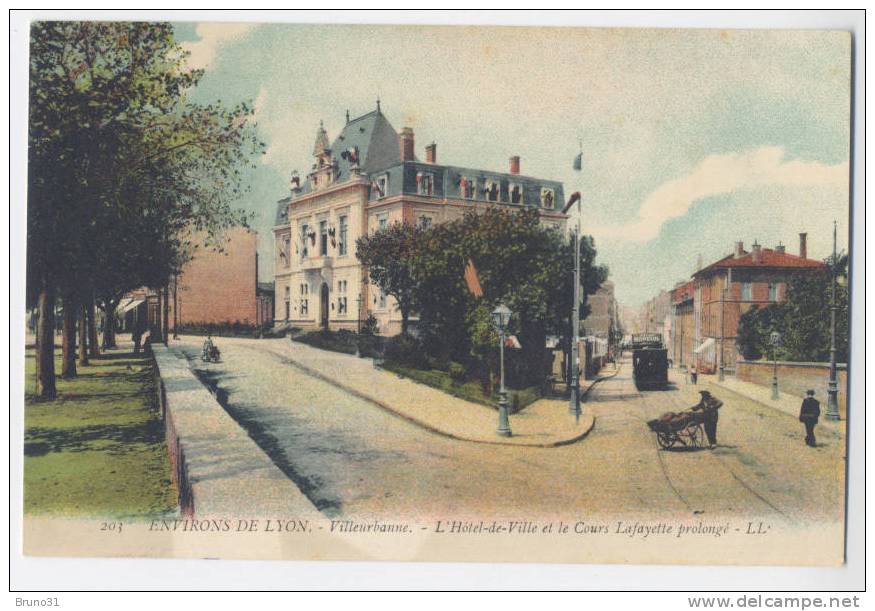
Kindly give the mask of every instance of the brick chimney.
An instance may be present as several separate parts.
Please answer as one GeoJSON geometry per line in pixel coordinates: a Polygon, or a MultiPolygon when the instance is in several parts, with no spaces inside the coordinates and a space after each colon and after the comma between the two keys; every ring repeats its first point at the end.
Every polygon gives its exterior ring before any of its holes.
{"type": "Polygon", "coordinates": [[[426,162],[430,164],[436,164],[436,143],[432,142],[431,144],[427,145],[425,149],[426,153],[426,162]]]}
{"type": "Polygon", "coordinates": [[[761,245],[755,241],[752,245],[752,261],[755,263],[760,263],[762,259],[762,254],[761,245]]]}
{"type": "Polygon", "coordinates": [[[739,258],[745,255],[744,249],[744,245],[743,241],[737,241],[735,244],[734,258],[739,258]]]}
{"type": "Polygon", "coordinates": [[[399,139],[401,159],[403,161],[410,161],[414,160],[414,133],[412,128],[408,127],[404,127],[401,131],[399,139]]]}
{"type": "Polygon", "coordinates": [[[511,156],[510,159],[510,174],[518,175],[520,172],[520,156],[511,156]]]}
{"type": "Polygon", "coordinates": [[[799,256],[804,259],[807,258],[807,233],[804,232],[799,234],[799,256]]]}
{"type": "Polygon", "coordinates": [[[782,244],[784,243],[779,242],[777,246],[775,248],[775,252],[780,254],[784,254],[786,252],[785,245],[782,244]]]}

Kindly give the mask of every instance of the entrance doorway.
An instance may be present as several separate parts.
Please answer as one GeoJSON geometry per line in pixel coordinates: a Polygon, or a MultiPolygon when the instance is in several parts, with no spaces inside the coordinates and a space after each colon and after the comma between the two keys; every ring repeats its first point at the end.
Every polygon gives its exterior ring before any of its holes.
{"type": "Polygon", "coordinates": [[[321,287],[321,306],[320,310],[321,314],[321,325],[322,329],[327,330],[329,326],[329,286],[324,282],[321,287]]]}

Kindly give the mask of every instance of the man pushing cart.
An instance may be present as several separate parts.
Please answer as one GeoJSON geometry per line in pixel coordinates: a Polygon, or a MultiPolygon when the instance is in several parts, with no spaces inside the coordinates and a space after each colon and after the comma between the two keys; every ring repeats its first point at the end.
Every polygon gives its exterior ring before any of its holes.
{"type": "Polygon", "coordinates": [[[711,450],[717,445],[716,434],[719,408],[723,405],[721,401],[705,390],[699,392],[701,396],[700,402],[688,410],[680,412],[666,412],[660,418],[651,420],[647,423],[649,427],[657,436],[657,442],[664,450],[676,447],[692,449],[705,447],[706,442],[711,450]]]}

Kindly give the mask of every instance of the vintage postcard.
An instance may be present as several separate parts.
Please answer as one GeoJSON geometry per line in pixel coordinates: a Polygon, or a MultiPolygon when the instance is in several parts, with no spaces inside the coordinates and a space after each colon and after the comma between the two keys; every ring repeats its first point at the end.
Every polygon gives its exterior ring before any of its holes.
{"type": "Polygon", "coordinates": [[[26,556],[840,566],[845,558],[847,424],[864,397],[849,398],[851,35],[843,31],[36,20],[30,23],[27,183],[27,286],[23,420],[23,549],[26,556]]]}

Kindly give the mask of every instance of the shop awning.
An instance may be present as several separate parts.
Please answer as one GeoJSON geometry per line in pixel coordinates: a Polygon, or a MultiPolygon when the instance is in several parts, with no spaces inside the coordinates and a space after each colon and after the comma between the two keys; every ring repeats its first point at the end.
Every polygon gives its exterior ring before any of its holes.
{"type": "Polygon", "coordinates": [[[131,299],[124,303],[120,304],[117,310],[121,312],[121,313],[125,313],[137,307],[141,304],[144,303],[144,299],[131,298],[131,299]]]}
{"type": "Polygon", "coordinates": [[[697,354],[700,354],[709,350],[713,350],[715,343],[714,338],[707,338],[700,346],[696,348],[694,352],[697,354]]]}

